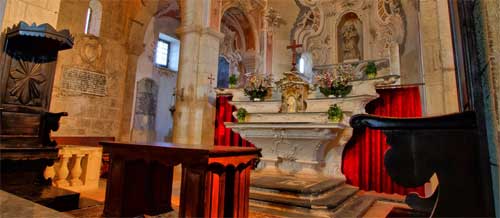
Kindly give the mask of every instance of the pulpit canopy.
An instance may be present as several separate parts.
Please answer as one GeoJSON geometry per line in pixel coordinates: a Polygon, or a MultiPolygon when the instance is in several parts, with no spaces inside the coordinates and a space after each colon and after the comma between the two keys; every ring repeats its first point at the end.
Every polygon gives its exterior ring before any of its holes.
{"type": "Polygon", "coordinates": [[[58,51],[72,48],[74,40],[67,28],[58,32],[55,28],[48,24],[37,25],[34,23],[30,25],[22,21],[7,30],[5,36],[5,41],[4,48],[7,54],[17,59],[33,61],[39,63],[44,63],[54,61],[57,59],[57,53],[58,51]]]}

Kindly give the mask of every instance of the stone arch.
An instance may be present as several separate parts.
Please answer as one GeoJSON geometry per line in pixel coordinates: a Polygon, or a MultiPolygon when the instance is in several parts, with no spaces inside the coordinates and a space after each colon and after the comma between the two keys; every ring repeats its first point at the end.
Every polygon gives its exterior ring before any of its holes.
{"type": "MultiPolygon", "coordinates": [[[[141,7],[133,17],[129,31],[128,44],[130,53],[129,58],[135,61],[130,61],[129,70],[133,72],[126,81],[131,87],[146,79],[154,81],[157,86],[158,91],[157,96],[156,112],[155,116],[150,119],[155,119],[148,128],[148,136],[137,134],[144,130],[136,130],[142,126],[137,124],[136,116],[142,116],[135,113],[131,113],[131,140],[143,140],[170,141],[172,136],[173,120],[171,109],[175,102],[173,94],[176,85],[177,73],[169,69],[165,69],[155,66],[154,61],[156,44],[161,35],[165,35],[173,38],[178,38],[175,31],[180,25],[180,14],[179,5],[177,0],[161,0],[157,1],[144,1],[141,7]]],[[[141,94],[138,85],[128,96],[130,96],[130,103],[126,106],[135,109],[138,105],[137,96],[141,94]]]]}
{"type": "Polygon", "coordinates": [[[257,56],[259,53],[259,48],[258,37],[255,25],[244,11],[236,7],[228,7],[224,12],[221,19],[220,31],[225,35],[220,45],[220,56],[225,58],[230,64],[229,74],[233,74],[253,72],[257,70],[258,60],[257,56]]]}

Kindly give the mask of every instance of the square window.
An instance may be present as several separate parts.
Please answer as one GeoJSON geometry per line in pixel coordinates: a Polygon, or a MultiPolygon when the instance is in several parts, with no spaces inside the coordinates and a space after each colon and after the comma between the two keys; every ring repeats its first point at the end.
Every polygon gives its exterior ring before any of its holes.
{"type": "Polygon", "coordinates": [[[156,65],[167,68],[168,67],[169,51],[170,44],[167,41],[160,39],[159,40],[156,47],[155,62],[156,65]]]}

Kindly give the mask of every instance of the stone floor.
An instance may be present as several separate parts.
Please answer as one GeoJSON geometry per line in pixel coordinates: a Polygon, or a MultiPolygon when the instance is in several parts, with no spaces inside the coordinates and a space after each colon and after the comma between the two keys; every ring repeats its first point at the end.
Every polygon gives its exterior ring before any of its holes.
{"type": "MultiPolygon", "coordinates": [[[[393,208],[408,208],[408,206],[402,203],[403,199],[403,196],[397,195],[384,194],[372,192],[359,191],[353,199],[367,199],[369,198],[376,199],[371,202],[368,210],[362,212],[362,217],[387,217],[393,208]]],[[[87,205],[83,205],[81,209],[67,212],[65,213],[75,217],[82,218],[100,218],[104,207],[102,202],[104,202],[106,185],[106,179],[101,179],[98,190],[85,191],[81,192],[82,199],[87,199],[83,201],[93,200],[99,202],[99,203],[92,205],[92,202],[87,202],[87,205]]],[[[305,215],[298,213],[296,214],[288,212],[288,208],[282,211],[274,209],[270,210],[262,210],[262,207],[250,207],[250,217],[267,218],[277,218],[294,216],[297,217],[302,217],[305,215]]],[[[177,209],[179,204],[180,184],[180,174],[176,174],[174,177],[172,203],[176,211],[177,209]]],[[[347,210],[343,210],[341,214],[337,214],[336,217],[350,217],[357,216],[356,213],[350,213],[349,207],[347,210]]],[[[177,213],[174,210],[173,212],[153,217],[157,218],[177,217],[177,213]]],[[[351,207],[354,206],[353,210],[357,210],[355,208],[358,204],[362,204],[362,201],[351,203],[351,207]]],[[[149,218],[150,216],[145,216],[149,218]]]]}

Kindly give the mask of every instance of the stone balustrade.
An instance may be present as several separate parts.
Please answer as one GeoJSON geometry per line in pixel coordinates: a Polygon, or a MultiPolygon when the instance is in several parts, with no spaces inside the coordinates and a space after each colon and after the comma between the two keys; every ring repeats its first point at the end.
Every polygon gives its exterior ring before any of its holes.
{"type": "Polygon", "coordinates": [[[67,189],[78,192],[84,190],[97,189],[99,181],[102,156],[102,147],[97,147],[74,145],[63,145],[59,151],[59,160],[55,162],[53,166],[47,167],[44,173],[46,179],[51,178],[54,186],[67,189]]]}

